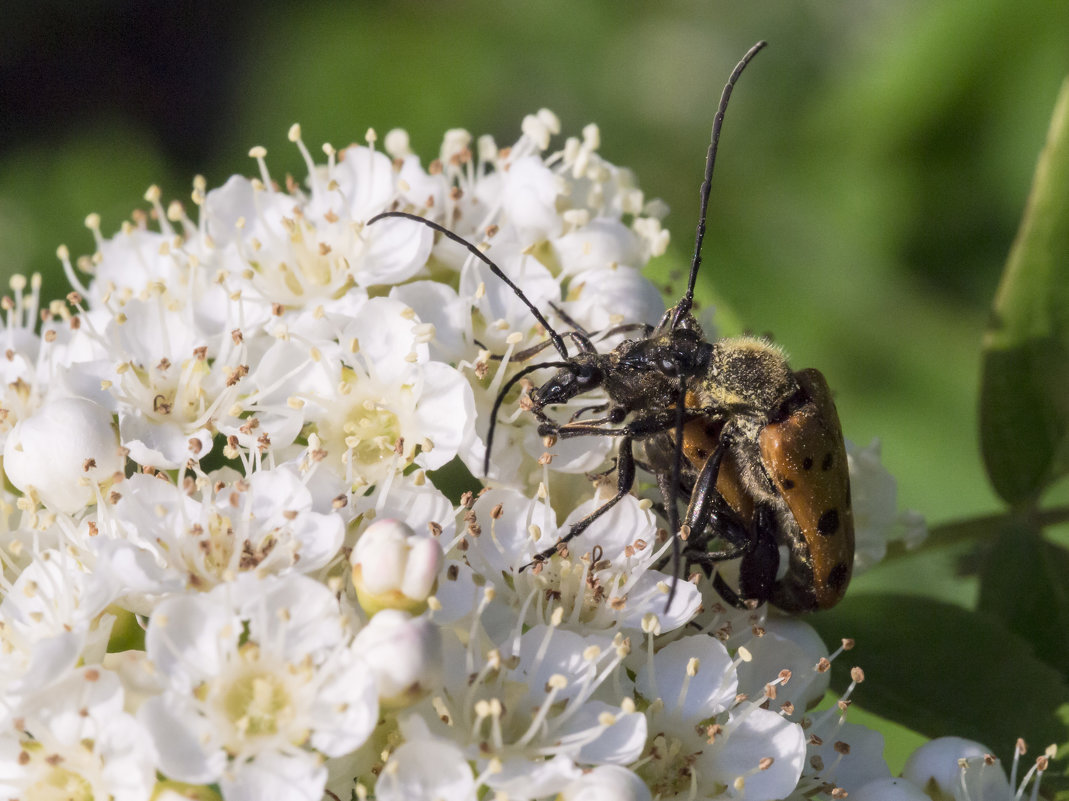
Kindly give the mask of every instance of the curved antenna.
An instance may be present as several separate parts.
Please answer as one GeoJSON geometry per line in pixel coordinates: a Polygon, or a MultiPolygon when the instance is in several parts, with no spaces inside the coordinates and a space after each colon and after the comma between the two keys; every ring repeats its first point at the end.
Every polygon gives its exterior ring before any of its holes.
{"type": "Polygon", "coordinates": [[[490,424],[487,435],[487,440],[484,454],[483,473],[485,477],[488,473],[493,439],[498,413],[506,395],[517,382],[528,375],[540,369],[554,367],[567,369],[573,366],[568,362],[545,362],[526,367],[511,377],[502,387],[492,407],[490,424]]]}
{"type": "Polygon", "coordinates": [[[442,225],[417,215],[399,211],[388,211],[376,215],[367,221],[368,226],[382,219],[393,217],[407,219],[422,223],[464,247],[475,256],[489,266],[492,272],[512,289],[517,296],[529,309],[537,321],[547,332],[551,341],[556,349],[565,360],[569,357],[563,338],[548,322],[535,306],[528,299],[522,291],[499,267],[474,245],[442,225]]]}
{"type": "Polygon", "coordinates": [[[707,155],[704,177],[700,190],[700,206],[695,247],[686,294],[676,305],[672,320],[672,329],[676,327],[681,319],[692,307],[696,280],[701,261],[701,250],[706,227],[707,212],[712,176],[720,134],[726,110],[734,85],[747,65],[757,53],[768,44],[764,41],[758,41],[744,56],[732,72],[723,90],[718,109],[714,118],[710,143],[707,155]]]}

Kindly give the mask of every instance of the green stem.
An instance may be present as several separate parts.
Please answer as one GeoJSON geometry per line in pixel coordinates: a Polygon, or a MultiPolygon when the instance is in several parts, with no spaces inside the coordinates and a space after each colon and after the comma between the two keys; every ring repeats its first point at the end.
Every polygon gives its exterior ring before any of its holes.
{"type": "MultiPolygon", "coordinates": [[[[928,538],[923,547],[941,547],[967,541],[993,538],[1003,527],[1012,522],[1024,523],[1037,531],[1052,525],[1069,522],[1069,505],[1043,510],[1025,509],[969,518],[942,523],[930,529],[928,538]]],[[[900,543],[892,543],[883,562],[918,552],[918,548],[908,550],[900,543]]]]}

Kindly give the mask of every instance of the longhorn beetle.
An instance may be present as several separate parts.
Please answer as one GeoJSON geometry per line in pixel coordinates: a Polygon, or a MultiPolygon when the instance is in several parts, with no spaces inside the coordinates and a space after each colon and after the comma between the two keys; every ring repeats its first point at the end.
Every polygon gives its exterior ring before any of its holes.
{"type": "Polygon", "coordinates": [[[769,601],[787,612],[830,608],[842,598],[850,578],[855,549],[847,460],[841,427],[828,385],[819,370],[792,371],[781,349],[761,338],[737,337],[707,341],[691,310],[704,237],[711,181],[723,119],[733,87],[750,60],[766,45],[759,41],[737,64],[724,88],[714,120],[700,192],[699,221],[686,292],[653,329],[641,325],[642,334],[600,354],[588,334],[577,327],[568,333],[578,350],[570,355],[564,339],[516,286],[481,250],[437,223],[401,211],[386,212],[372,219],[404,217],[419,221],[466,247],[517,294],[545,330],[562,360],[531,365],[519,371],[502,388],[494,403],[484,465],[487,471],[497,413],[508,391],[521,379],[539,369],[556,368],[554,376],[530,392],[531,409],[540,421],[539,434],[558,438],[604,436],[620,438],[615,496],[573,525],[554,547],[533,556],[536,565],[552,557],[633,489],[637,466],[652,472],[662,495],[670,531],[681,535],[673,540],[676,565],[681,557],[711,573],[718,562],[741,557],[737,589],[715,573],[714,586],[727,602],[742,607],[769,601]],[[599,418],[556,422],[545,410],[601,387],[609,398],[599,418]],[[680,498],[688,503],[681,526],[677,505],[680,498]],[[786,570],[780,570],[781,550],[787,555],[786,570]]]}

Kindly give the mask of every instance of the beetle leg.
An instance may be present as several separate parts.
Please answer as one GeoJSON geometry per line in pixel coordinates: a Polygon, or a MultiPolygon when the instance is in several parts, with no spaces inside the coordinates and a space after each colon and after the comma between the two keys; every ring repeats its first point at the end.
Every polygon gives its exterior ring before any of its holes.
{"type": "Polygon", "coordinates": [[[665,515],[670,532],[674,536],[679,529],[679,521],[675,490],[671,484],[671,477],[666,471],[657,471],[655,474],[658,486],[663,498],[665,515]]]}
{"type": "MultiPolygon", "coordinates": [[[[544,350],[549,346],[553,344],[553,340],[547,339],[525,349],[512,354],[511,360],[517,362],[524,362],[528,360],[544,350]]],[[[504,355],[491,353],[489,358],[493,361],[501,361],[504,355]]],[[[476,339],[473,341],[475,345],[483,350],[490,350],[480,341],[476,339]]]]}
{"type": "Polygon", "coordinates": [[[579,333],[588,339],[593,335],[590,333],[568,314],[556,303],[550,302],[549,305],[557,315],[562,320],[575,331],[579,333]]]}
{"type": "Polygon", "coordinates": [[[606,477],[615,471],[617,467],[619,459],[615,457],[611,460],[612,463],[610,467],[604,470],[592,473],[587,473],[585,477],[592,481],[606,477]]]}
{"type": "Polygon", "coordinates": [[[687,554],[688,559],[709,570],[722,561],[742,557],[742,563],[739,568],[739,590],[733,590],[719,573],[713,576],[713,587],[724,600],[740,609],[753,609],[755,602],[759,604],[769,600],[779,567],[779,547],[776,543],[775,512],[770,505],[760,504],[754,509],[753,530],[747,530],[736,512],[717,496],[713,515],[715,533],[729,542],[728,548],[716,552],[693,551],[687,554]]]}
{"type": "Polygon", "coordinates": [[[736,511],[730,507],[716,489],[722,457],[734,438],[725,431],[712,455],[705,462],[693,489],[685,520],[695,543],[685,551],[688,561],[699,564],[709,572],[719,562],[742,557],[738,592],[729,587],[718,572],[713,579],[714,587],[724,600],[736,607],[745,608],[752,606],[751,599],[763,604],[770,598],[779,564],[779,553],[776,541],[776,522],[774,508],[762,502],[755,506],[752,523],[749,528],[736,511]],[[709,552],[702,546],[711,538],[723,539],[728,545],[717,551],[709,552]]]}
{"type": "Polygon", "coordinates": [[[714,535],[725,539],[730,545],[718,551],[712,552],[696,549],[686,552],[689,562],[701,565],[706,571],[710,571],[720,562],[741,557],[738,591],[730,587],[719,573],[713,575],[713,587],[726,602],[738,608],[751,608],[770,599],[779,565],[780,556],[775,537],[775,512],[769,505],[759,504],[755,509],[752,531],[747,529],[738,515],[720,496],[715,496],[711,518],[714,535]]]}
{"type": "Polygon", "coordinates": [[[752,545],[750,550],[743,558],[740,568],[739,588],[741,596],[763,603],[770,599],[779,566],[780,558],[776,537],[776,512],[768,503],[760,503],[755,506],[753,522],[752,545]]]}
{"type": "Polygon", "coordinates": [[[705,462],[693,489],[685,520],[691,534],[699,537],[707,528],[713,508],[713,499],[721,497],[716,488],[719,472],[726,448],[725,443],[721,440],[712,454],[705,462]]]}
{"type": "Polygon", "coordinates": [[[727,514],[724,518],[713,515],[718,527],[717,535],[728,539],[731,535],[725,533],[735,526],[736,535],[746,540],[714,552],[709,552],[696,549],[685,552],[688,563],[699,564],[708,574],[722,561],[743,557],[740,569],[739,592],[730,587],[719,572],[713,575],[713,587],[728,604],[746,610],[769,600],[779,563],[779,552],[774,538],[767,536],[755,536],[744,529],[734,512],[727,506],[727,514]],[[734,517],[736,522],[728,523],[734,517]]]}
{"type": "Polygon", "coordinates": [[[700,562],[707,560],[709,566],[723,560],[743,556],[739,571],[739,591],[732,589],[718,572],[713,578],[713,587],[725,601],[738,608],[751,608],[770,599],[779,565],[779,552],[775,537],[775,514],[773,509],[764,503],[755,507],[753,531],[748,533],[742,529],[747,541],[733,548],[692,560],[700,562]]]}
{"type": "Polygon", "coordinates": [[[632,439],[626,435],[621,442],[617,466],[617,490],[615,495],[599,507],[572,525],[567,534],[558,540],[556,544],[535,555],[532,562],[522,567],[521,572],[532,564],[542,563],[559,552],[560,548],[579,535],[629,493],[633,485],[635,477],[635,467],[632,446],[632,439]]]}
{"type": "MultiPolygon", "coordinates": [[[[589,412],[601,412],[605,410],[609,407],[608,402],[582,407],[573,413],[569,419],[568,423],[575,422],[582,415],[589,412]]],[[[585,421],[587,424],[609,422],[609,418],[600,418],[585,421]]]]}
{"type": "MultiPolygon", "coordinates": [[[[639,438],[667,430],[675,426],[676,409],[665,409],[651,414],[646,417],[634,420],[623,426],[614,428],[600,427],[589,421],[562,424],[558,425],[548,421],[539,426],[539,435],[553,434],[561,438],[584,436],[615,436],[639,438]]],[[[699,413],[688,409],[684,419],[688,420],[697,417],[699,413]]]]}
{"type": "Polygon", "coordinates": [[[709,527],[699,535],[692,531],[688,544],[687,554],[689,561],[710,568],[717,563],[741,557],[751,552],[754,546],[754,538],[742,519],[720,496],[716,495],[711,499],[708,513],[709,527]],[[718,539],[725,541],[727,545],[717,550],[708,550],[706,546],[709,542],[718,539]]]}
{"type": "Polygon", "coordinates": [[[636,331],[641,331],[643,339],[648,338],[654,329],[653,326],[646,323],[633,323],[629,324],[624,324],[603,330],[597,333],[598,337],[603,339],[614,335],[636,331]]]}

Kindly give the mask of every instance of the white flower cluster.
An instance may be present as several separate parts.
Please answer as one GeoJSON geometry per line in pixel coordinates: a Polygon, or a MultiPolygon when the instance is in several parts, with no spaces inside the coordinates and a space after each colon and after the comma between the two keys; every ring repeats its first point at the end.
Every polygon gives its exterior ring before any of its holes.
{"type": "MultiPolygon", "coordinates": [[[[446,133],[439,157],[424,168],[400,130],[339,152],[325,146],[326,163],[314,163],[295,125],[290,135],[307,163],[308,179],[276,184],[258,147],[259,179],[235,177],[216,190],[194,182],[195,215],[149,191],[149,207],[108,240],[90,216],[97,252],[74,263],[59,249],[74,290],[66,302],[39,308],[39,284],[17,279],[7,299],[0,425],[4,456],[0,542],[0,798],[70,798],[381,799],[385,801],[740,799],[751,801],[851,792],[889,776],[878,734],[844,721],[845,704],[811,712],[826,691],[830,655],[806,623],[722,605],[707,582],[680,581],[668,608],[670,543],[647,502],[628,496],[538,571],[523,568],[600,502],[599,483],[583,476],[611,462],[609,437],[545,443],[513,392],[502,408],[485,489],[447,498],[441,471],[481,476],[490,413],[501,387],[545,346],[545,334],[516,295],[465,249],[406,219],[366,222],[388,208],[420,214],[479,244],[546,315],[594,332],[659,318],[663,302],[639,270],[668,244],[657,202],[647,202],[630,174],[602,159],[594,125],[550,151],[559,122],[544,110],[524,120],[520,139],[508,149],[458,130],[446,133]]],[[[876,554],[895,520],[894,485],[872,449],[853,454],[861,538],[876,554]]]]}

